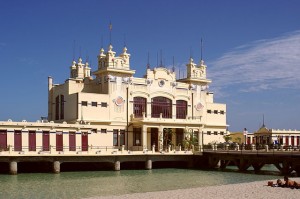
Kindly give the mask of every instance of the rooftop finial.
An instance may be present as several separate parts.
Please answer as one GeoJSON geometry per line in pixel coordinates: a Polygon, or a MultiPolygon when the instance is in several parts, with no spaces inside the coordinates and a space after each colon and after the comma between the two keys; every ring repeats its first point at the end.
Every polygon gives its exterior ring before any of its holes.
{"type": "Polygon", "coordinates": [[[263,123],[262,127],[265,127],[264,118],[264,113],[263,115],[263,123]]]}

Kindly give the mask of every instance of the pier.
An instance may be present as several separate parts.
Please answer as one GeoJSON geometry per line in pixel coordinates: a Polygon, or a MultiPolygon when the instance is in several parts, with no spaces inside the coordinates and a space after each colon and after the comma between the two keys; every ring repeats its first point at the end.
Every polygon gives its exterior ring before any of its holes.
{"type": "Polygon", "coordinates": [[[0,152],[0,163],[7,166],[10,174],[14,175],[18,173],[18,167],[24,163],[38,164],[42,162],[51,165],[51,169],[53,173],[60,173],[62,165],[66,163],[70,166],[77,163],[105,164],[109,164],[111,170],[117,171],[122,170],[122,164],[135,163],[144,165],[144,169],[149,170],[153,169],[153,164],[161,162],[171,162],[172,165],[178,165],[179,162],[183,163],[188,168],[197,168],[195,169],[207,168],[211,169],[216,168],[224,169],[229,165],[235,165],[241,171],[246,171],[252,166],[255,172],[260,171],[263,166],[267,164],[273,164],[279,171],[283,175],[287,175],[294,171],[300,176],[300,151],[299,147],[294,148],[286,147],[270,147],[267,145],[262,148],[257,148],[253,145],[245,146],[236,146],[232,148],[226,147],[219,147],[215,145],[206,145],[202,148],[194,148],[190,150],[172,150],[168,149],[164,151],[146,150],[132,151],[124,150],[124,148],[116,149],[109,147],[97,147],[89,146],[87,151],[83,151],[79,149],[76,151],[61,151],[51,150],[56,147],[50,146],[50,151],[24,152],[18,152],[11,150],[0,152]]]}
{"type": "Polygon", "coordinates": [[[68,163],[72,165],[72,163],[109,163],[111,166],[111,170],[118,171],[122,169],[122,163],[144,163],[144,169],[151,170],[153,167],[153,163],[158,162],[174,162],[176,165],[179,162],[185,162],[188,168],[193,166],[193,157],[200,152],[184,151],[174,151],[176,150],[168,151],[169,150],[157,152],[158,151],[152,151],[145,150],[141,151],[128,151],[123,148],[119,150],[111,147],[102,147],[101,146],[102,150],[97,147],[88,147],[88,151],[64,151],[66,152],[52,150],[50,149],[55,148],[51,146],[49,151],[29,152],[16,152],[11,150],[5,151],[0,151],[0,163],[7,164],[10,174],[15,175],[18,173],[18,163],[46,163],[51,164],[53,174],[54,173],[61,173],[61,164],[68,163]]]}
{"type": "Polygon", "coordinates": [[[204,149],[203,153],[203,157],[207,163],[206,168],[218,168],[225,169],[229,165],[235,165],[241,171],[245,171],[252,166],[255,172],[260,171],[263,166],[267,164],[272,164],[279,170],[282,175],[287,175],[296,170],[298,177],[300,174],[300,147],[280,146],[270,146],[266,145],[260,148],[256,148],[256,146],[252,145],[244,146],[246,147],[236,145],[234,148],[218,148],[217,146],[206,149],[204,149]]]}

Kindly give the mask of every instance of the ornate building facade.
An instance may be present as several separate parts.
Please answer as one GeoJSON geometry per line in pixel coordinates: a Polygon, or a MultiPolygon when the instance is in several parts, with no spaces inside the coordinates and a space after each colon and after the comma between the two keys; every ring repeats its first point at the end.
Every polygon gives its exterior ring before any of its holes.
{"type": "Polygon", "coordinates": [[[9,121],[0,123],[0,148],[6,148],[11,145],[15,150],[36,152],[38,147],[42,151],[47,151],[53,147],[57,151],[86,151],[90,147],[107,147],[117,149],[121,148],[132,151],[141,150],[153,150],[160,151],[165,150],[167,146],[171,145],[173,150],[178,149],[187,140],[195,139],[194,144],[198,146],[214,142],[223,142],[227,127],[226,120],[226,105],[214,102],[213,93],[208,91],[208,86],[212,81],[206,77],[207,67],[201,59],[197,65],[191,57],[186,66],[187,76],[177,80],[175,72],[164,67],[148,68],[143,78],[134,77],[135,71],[130,68],[130,56],[125,46],[122,53],[117,56],[110,44],[106,52],[102,47],[98,56],[98,68],[92,73],[88,62],[84,63],[80,57],[77,62],[73,61],[70,67],[70,76],[63,84],[54,84],[52,77],[48,78],[48,122],[39,121],[35,122],[17,122],[9,121]]]}

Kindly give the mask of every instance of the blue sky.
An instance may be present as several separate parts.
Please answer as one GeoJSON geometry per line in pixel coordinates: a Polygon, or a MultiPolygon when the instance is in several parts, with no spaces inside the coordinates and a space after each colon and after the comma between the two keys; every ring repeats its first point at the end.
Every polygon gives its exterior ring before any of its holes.
{"type": "Polygon", "coordinates": [[[150,63],[152,67],[156,66],[157,61],[156,57],[158,52],[162,51],[164,65],[172,66],[172,59],[174,55],[176,70],[183,70],[191,54],[197,63],[200,58],[200,42],[203,37],[203,56],[207,66],[208,77],[214,80],[209,89],[215,93],[215,102],[227,103],[227,121],[230,131],[242,131],[245,126],[251,132],[257,130],[262,124],[262,119],[264,114],[266,127],[285,129],[300,129],[300,91],[300,1],[294,0],[253,0],[249,1],[231,0],[226,1],[220,0],[180,0],[154,0],[150,1],[130,0],[103,1],[99,0],[80,1],[76,0],[61,1],[57,0],[41,1],[36,0],[18,1],[14,0],[8,1],[0,0],[0,65],[1,69],[0,88],[0,120],[5,121],[9,119],[16,121],[24,120],[35,121],[47,115],[47,77],[52,76],[55,83],[63,83],[69,76],[69,70],[74,54],[76,60],[80,56],[92,64],[92,70],[96,69],[96,57],[102,44],[106,50],[109,43],[109,21],[113,24],[112,37],[112,43],[116,52],[120,53],[125,42],[131,56],[131,68],[137,70],[136,76],[143,76],[147,62],[147,54],[150,53],[150,63]]]}

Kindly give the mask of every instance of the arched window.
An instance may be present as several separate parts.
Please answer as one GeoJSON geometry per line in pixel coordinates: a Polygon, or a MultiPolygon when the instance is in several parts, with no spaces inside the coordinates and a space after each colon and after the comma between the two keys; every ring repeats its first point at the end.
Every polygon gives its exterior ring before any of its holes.
{"type": "Polygon", "coordinates": [[[169,99],[165,97],[154,97],[156,98],[152,98],[151,107],[151,117],[155,118],[159,118],[160,117],[160,113],[162,113],[162,117],[165,118],[172,118],[172,100],[169,99]]]}
{"type": "Polygon", "coordinates": [[[187,114],[187,102],[183,100],[177,100],[176,103],[176,118],[179,119],[185,119],[187,114]]]}
{"type": "Polygon", "coordinates": [[[142,97],[134,97],[133,104],[133,112],[134,116],[138,118],[138,117],[142,117],[143,115],[143,113],[144,111],[147,116],[147,109],[146,107],[147,103],[147,99],[142,97]]]}

